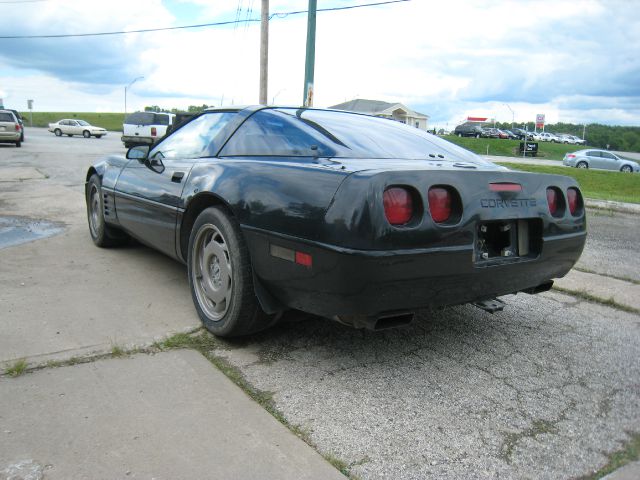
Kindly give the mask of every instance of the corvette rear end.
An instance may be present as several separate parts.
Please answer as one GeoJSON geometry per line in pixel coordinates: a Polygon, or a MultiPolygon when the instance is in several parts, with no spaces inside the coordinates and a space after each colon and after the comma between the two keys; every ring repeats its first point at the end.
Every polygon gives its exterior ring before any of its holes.
{"type": "MultiPolygon", "coordinates": [[[[554,279],[565,275],[580,257],[586,238],[586,223],[583,199],[576,182],[569,177],[523,173],[465,163],[443,164],[420,170],[367,169],[355,171],[342,183],[325,215],[324,236],[316,240],[306,240],[254,231],[246,232],[251,251],[264,253],[253,257],[255,271],[275,296],[288,306],[332,318],[354,326],[378,329],[409,322],[417,309],[473,302],[490,311],[500,310],[503,304],[495,297],[518,292],[536,293],[550,289],[554,279]]],[[[357,169],[356,162],[345,162],[348,167],[357,169]]]]}

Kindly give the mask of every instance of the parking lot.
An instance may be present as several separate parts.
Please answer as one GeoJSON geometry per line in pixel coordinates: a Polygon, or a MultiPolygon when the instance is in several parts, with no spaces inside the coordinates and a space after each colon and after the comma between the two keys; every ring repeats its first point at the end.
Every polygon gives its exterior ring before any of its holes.
{"type": "MultiPolygon", "coordinates": [[[[217,342],[212,355],[234,368],[252,388],[269,397],[285,423],[334,464],[358,479],[480,478],[586,478],[609,462],[608,458],[640,433],[640,315],[552,290],[539,295],[508,296],[506,310],[492,315],[469,305],[422,313],[409,328],[376,332],[354,330],[324,319],[294,317],[269,331],[242,340],[217,342]]],[[[0,377],[0,387],[15,396],[0,396],[0,424],[13,425],[0,430],[0,471],[18,458],[33,459],[44,469],[62,454],[51,448],[40,448],[34,438],[59,439],[59,422],[28,422],[20,412],[38,412],[37,404],[13,402],[54,370],[63,371],[66,381],[84,377],[88,363],[54,368],[46,361],[63,361],[150,345],[160,339],[200,327],[190,296],[184,266],[139,244],[109,251],[94,247],[87,231],[83,192],[86,168],[100,156],[125,152],[116,132],[100,139],[57,137],[43,129],[28,129],[22,149],[0,144],[0,211],[3,218],[49,221],[55,235],[0,249],[0,302],[4,311],[0,323],[0,361],[7,365],[21,358],[45,368],[18,378],[0,377]]],[[[194,365],[195,359],[142,352],[127,358],[99,358],[96,364],[117,366],[111,385],[118,390],[118,372],[124,378],[141,362],[146,362],[139,378],[163,377],[165,390],[181,392],[158,417],[144,416],[139,429],[164,432],[143,448],[157,455],[126,456],[127,441],[135,436],[126,417],[113,412],[103,438],[99,429],[92,438],[106,451],[94,461],[121,462],[121,470],[110,477],[94,473],[93,478],[193,478],[202,472],[156,470],[151,466],[194,431],[194,436],[211,446],[187,451],[174,462],[207,465],[207,454],[225,440],[180,419],[216,400],[200,367],[166,373],[173,365],[194,365]],[[182,374],[193,375],[193,382],[175,380],[182,374]],[[165,430],[184,428],[172,437],[165,430]],[[119,438],[119,427],[131,437],[119,438]],[[179,398],[194,400],[185,407],[179,398]]],[[[623,277],[631,286],[640,283],[640,261],[634,247],[640,234],[640,217],[626,213],[589,210],[589,238],[579,268],[601,275],[601,282],[623,277]]],[[[92,478],[90,466],[83,464],[80,470],[48,469],[51,478],[92,478]]],[[[286,464],[296,443],[271,447],[279,463],[286,464]]],[[[53,408],[61,409],[55,416],[73,423],[65,408],[80,408],[82,400],[67,405],[58,398],[53,408]]],[[[230,444],[250,458],[252,445],[230,444]]],[[[122,382],[123,392],[137,392],[130,379],[122,382]]],[[[105,389],[98,397],[116,397],[116,391],[105,389]]],[[[302,464],[291,466],[296,473],[310,466],[302,464]]],[[[112,374],[101,374],[106,386],[112,374]]]]}

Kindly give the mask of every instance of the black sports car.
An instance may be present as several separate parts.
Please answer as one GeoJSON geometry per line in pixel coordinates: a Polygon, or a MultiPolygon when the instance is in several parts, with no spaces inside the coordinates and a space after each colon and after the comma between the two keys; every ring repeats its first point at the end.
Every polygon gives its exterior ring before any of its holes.
{"type": "Polygon", "coordinates": [[[580,190],[573,178],[510,171],[435,136],[400,123],[354,113],[314,109],[262,107],[207,109],[155,145],[132,147],[125,157],[111,156],[95,164],[87,172],[86,194],[90,235],[97,246],[105,247],[126,241],[129,235],[187,264],[190,287],[197,312],[209,331],[224,336],[248,334],[271,325],[285,311],[292,308],[331,318],[356,327],[383,328],[409,323],[416,309],[473,302],[490,311],[502,308],[497,296],[518,292],[536,293],[551,288],[553,278],[564,276],[579,258],[586,239],[585,211],[580,190]]]}

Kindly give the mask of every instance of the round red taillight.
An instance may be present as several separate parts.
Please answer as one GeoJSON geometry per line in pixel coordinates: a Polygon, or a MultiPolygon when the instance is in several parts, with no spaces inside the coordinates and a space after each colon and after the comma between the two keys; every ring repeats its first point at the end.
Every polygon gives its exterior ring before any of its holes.
{"type": "Polygon", "coordinates": [[[568,202],[569,210],[572,215],[575,215],[579,208],[579,194],[576,188],[571,187],[567,191],[567,198],[568,202]]]}
{"type": "Polygon", "coordinates": [[[432,219],[437,223],[441,223],[445,222],[450,218],[452,209],[452,195],[446,188],[440,187],[433,187],[429,189],[428,195],[429,209],[432,219]]]}
{"type": "Polygon", "coordinates": [[[407,189],[400,187],[392,187],[384,191],[383,200],[385,215],[389,223],[393,225],[403,225],[409,222],[413,215],[413,200],[411,194],[407,189]]]}
{"type": "Polygon", "coordinates": [[[558,210],[558,196],[556,190],[553,188],[547,188],[546,193],[549,210],[552,215],[556,215],[556,214],[558,210]]]}

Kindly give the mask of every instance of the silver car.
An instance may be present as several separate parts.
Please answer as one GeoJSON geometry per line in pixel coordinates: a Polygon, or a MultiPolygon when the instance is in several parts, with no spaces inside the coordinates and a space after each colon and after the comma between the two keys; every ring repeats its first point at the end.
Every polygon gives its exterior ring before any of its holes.
{"type": "Polygon", "coordinates": [[[0,143],[14,143],[17,147],[21,147],[22,127],[15,115],[12,111],[2,109],[0,112],[0,143]]]}
{"type": "Polygon", "coordinates": [[[580,168],[591,168],[612,170],[630,173],[633,172],[640,172],[640,165],[636,162],[619,156],[611,152],[605,150],[591,149],[587,149],[565,154],[562,165],[580,168]]]}

